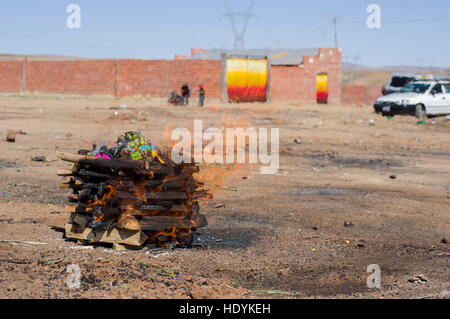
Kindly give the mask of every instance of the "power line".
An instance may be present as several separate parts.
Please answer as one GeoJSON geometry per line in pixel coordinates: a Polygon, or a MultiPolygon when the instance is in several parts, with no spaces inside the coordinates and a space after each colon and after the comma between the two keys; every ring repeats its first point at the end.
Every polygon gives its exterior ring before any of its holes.
{"type": "MultiPolygon", "coordinates": [[[[450,20],[450,17],[441,17],[439,18],[427,18],[421,19],[403,20],[383,21],[383,24],[404,24],[413,23],[430,22],[434,23],[443,21],[450,20]]],[[[346,23],[358,23],[356,24],[362,23],[366,23],[366,20],[342,20],[339,22],[346,23]]]]}
{"type": "Polygon", "coordinates": [[[329,22],[325,24],[317,27],[312,30],[309,31],[301,34],[295,37],[289,39],[283,42],[291,42],[295,41],[308,39],[311,38],[311,35],[316,35],[316,33],[322,32],[327,30],[331,30],[330,28],[332,27],[332,23],[329,22]]]}
{"type": "Polygon", "coordinates": [[[0,32],[0,36],[7,37],[2,39],[4,41],[26,41],[26,44],[34,44],[32,42],[42,44],[42,42],[51,43],[57,45],[70,46],[74,47],[89,48],[112,49],[119,49],[133,47],[148,47],[142,43],[137,44],[121,45],[107,45],[84,43],[80,43],[69,41],[61,41],[52,39],[36,37],[27,35],[12,33],[0,32]]]}

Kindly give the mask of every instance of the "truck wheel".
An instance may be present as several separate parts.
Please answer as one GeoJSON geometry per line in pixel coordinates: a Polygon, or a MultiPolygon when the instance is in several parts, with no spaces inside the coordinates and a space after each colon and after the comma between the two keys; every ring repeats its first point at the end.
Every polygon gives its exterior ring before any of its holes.
{"type": "Polygon", "coordinates": [[[424,106],[425,105],[419,104],[417,105],[416,106],[415,114],[416,118],[417,118],[421,120],[425,117],[426,117],[426,110],[424,106]]]}

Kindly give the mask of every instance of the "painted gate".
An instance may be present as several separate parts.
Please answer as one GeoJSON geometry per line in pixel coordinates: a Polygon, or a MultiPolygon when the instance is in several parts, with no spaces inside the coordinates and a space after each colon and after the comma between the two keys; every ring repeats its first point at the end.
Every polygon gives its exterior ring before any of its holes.
{"type": "Polygon", "coordinates": [[[268,99],[266,93],[267,87],[268,64],[267,59],[263,58],[239,57],[231,57],[227,59],[227,73],[228,95],[228,102],[264,102],[268,99]]]}
{"type": "Polygon", "coordinates": [[[328,75],[325,73],[321,73],[316,75],[317,91],[317,103],[322,104],[327,104],[328,102],[328,75]]]}

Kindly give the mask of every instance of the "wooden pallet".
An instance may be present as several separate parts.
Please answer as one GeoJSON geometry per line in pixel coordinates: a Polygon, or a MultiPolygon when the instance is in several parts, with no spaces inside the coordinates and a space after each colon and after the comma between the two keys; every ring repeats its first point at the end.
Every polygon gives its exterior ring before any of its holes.
{"type": "Polygon", "coordinates": [[[110,243],[118,245],[122,245],[133,246],[137,248],[141,247],[145,242],[147,240],[147,236],[141,231],[137,231],[125,229],[112,228],[110,231],[104,230],[98,230],[94,231],[93,229],[75,224],[69,224],[69,223],[65,225],[65,229],[66,237],[69,238],[76,239],[88,242],[97,242],[110,243]]]}

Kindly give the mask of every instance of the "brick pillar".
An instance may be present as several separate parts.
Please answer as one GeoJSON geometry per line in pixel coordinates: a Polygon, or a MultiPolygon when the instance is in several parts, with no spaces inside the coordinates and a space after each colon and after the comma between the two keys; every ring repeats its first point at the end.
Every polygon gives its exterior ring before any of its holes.
{"type": "Polygon", "coordinates": [[[266,101],[269,102],[271,101],[271,93],[270,89],[271,75],[271,61],[266,55],[265,59],[267,59],[267,71],[266,88],[266,101]]]}
{"type": "Polygon", "coordinates": [[[227,74],[227,54],[222,52],[221,57],[221,78],[220,82],[221,94],[221,102],[223,103],[227,103],[228,101],[228,96],[227,89],[228,91],[227,74]]]}
{"type": "Polygon", "coordinates": [[[25,92],[26,90],[26,68],[27,58],[26,56],[22,62],[22,70],[21,87],[21,92],[25,92]]]}
{"type": "Polygon", "coordinates": [[[116,58],[114,62],[115,67],[114,80],[114,95],[117,100],[118,94],[118,61],[116,58]]]}

